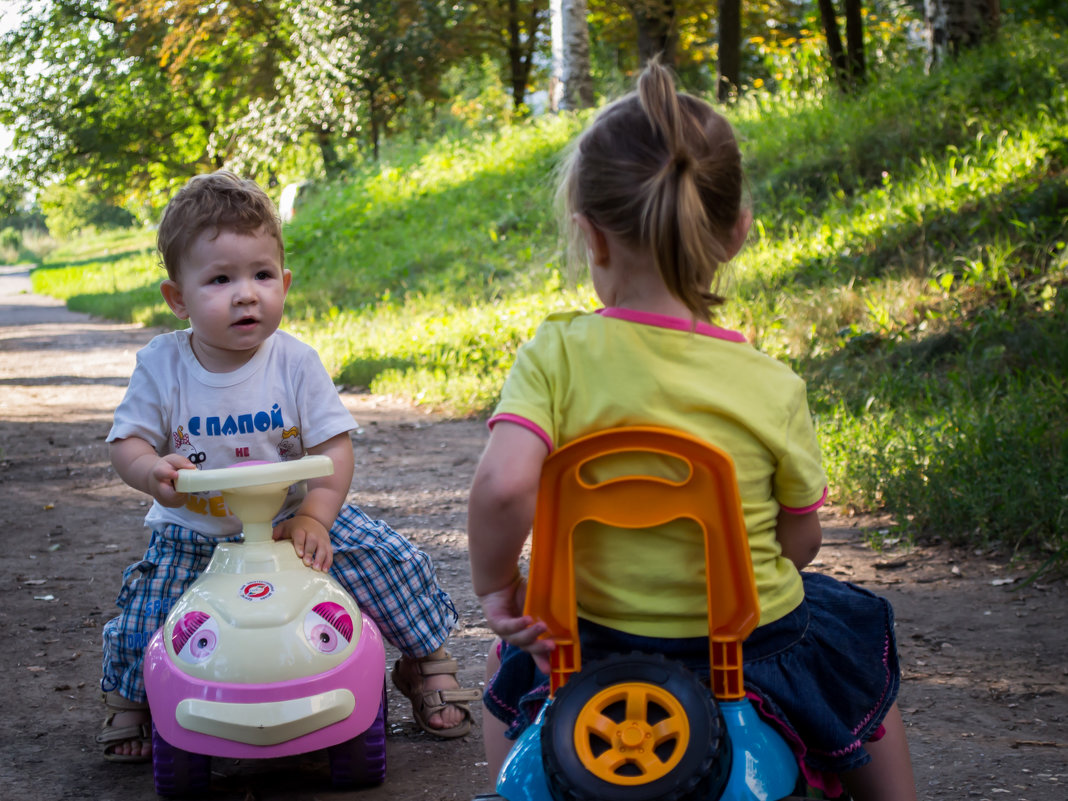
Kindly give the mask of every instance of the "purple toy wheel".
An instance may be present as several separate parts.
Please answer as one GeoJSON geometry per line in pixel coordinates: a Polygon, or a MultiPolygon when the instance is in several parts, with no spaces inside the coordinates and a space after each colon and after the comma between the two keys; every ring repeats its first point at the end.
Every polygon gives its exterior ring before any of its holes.
{"type": "Polygon", "coordinates": [[[152,731],[153,752],[152,757],[156,792],[163,796],[189,795],[203,793],[209,789],[211,756],[188,752],[173,746],[162,738],[153,724],[152,731]]]}
{"type": "Polygon", "coordinates": [[[359,786],[363,787],[381,784],[384,780],[386,769],[386,691],[383,683],[382,696],[378,712],[370,727],[358,736],[327,749],[333,786],[337,788],[359,786]]]}

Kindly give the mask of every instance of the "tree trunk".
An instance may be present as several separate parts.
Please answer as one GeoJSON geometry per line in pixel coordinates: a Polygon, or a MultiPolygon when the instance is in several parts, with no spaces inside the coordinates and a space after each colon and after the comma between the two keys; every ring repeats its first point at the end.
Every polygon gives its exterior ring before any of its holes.
{"type": "Polygon", "coordinates": [[[825,33],[829,57],[835,79],[840,89],[846,92],[849,88],[848,67],[838,26],[835,8],[832,0],[817,0],[825,33]]]}
{"type": "Polygon", "coordinates": [[[542,20],[538,4],[516,0],[507,0],[508,18],[507,22],[508,36],[508,52],[510,71],[510,80],[512,91],[514,108],[518,110],[525,104],[525,94],[533,64],[534,55],[537,45],[537,32],[542,20]],[[526,36],[523,35],[522,15],[524,6],[530,7],[526,22],[526,36]]]}
{"type": "Polygon", "coordinates": [[[853,89],[866,81],[866,66],[865,61],[863,15],[861,0],[845,0],[844,6],[845,10],[847,50],[847,66],[850,83],[853,89]]]}
{"type": "Polygon", "coordinates": [[[637,31],[640,60],[643,65],[657,55],[661,55],[661,63],[673,68],[676,62],[676,53],[678,34],[676,22],[676,10],[674,0],[628,0],[627,4],[631,10],[637,27],[637,31]]]}
{"type": "Polygon", "coordinates": [[[996,34],[1000,20],[1000,0],[924,0],[927,49],[927,69],[933,69],[948,58],[956,57],[963,49],[976,46],[996,34]]]}
{"type": "Polygon", "coordinates": [[[367,115],[370,125],[370,137],[372,148],[373,161],[377,163],[380,158],[381,120],[378,98],[379,96],[376,87],[371,81],[365,85],[367,100],[367,115]]]}
{"type": "Polygon", "coordinates": [[[550,6],[553,65],[550,93],[550,103],[553,110],[570,110],[592,107],[594,99],[589,56],[589,37],[586,0],[551,0],[550,6]]]}
{"type": "Polygon", "coordinates": [[[719,35],[717,97],[719,101],[725,102],[740,84],[741,0],[719,0],[718,12],[719,18],[719,35]]]}
{"type": "Polygon", "coordinates": [[[324,171],[329,179],[335,177],[340,173],[340,160],[333,139],[332,132],[324,127],[320,127],[316,132],[316,139],[320,152],[323,163],[324,171]]]}

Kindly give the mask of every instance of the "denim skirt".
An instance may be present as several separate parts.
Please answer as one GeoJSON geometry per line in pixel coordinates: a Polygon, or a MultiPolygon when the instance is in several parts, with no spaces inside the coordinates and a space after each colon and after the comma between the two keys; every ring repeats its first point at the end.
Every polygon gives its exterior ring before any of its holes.
{"type": "MultiPolygon", "coordinates": [[[[889,602],[860,587],[818,573],[802,573],[806,598],[786,617],[755,630],[743,645],[745,689],[760,714],[781,732],[798,757],[799,765],[811,785],[833,793],[840,787],[835,775],[861,767],[871,761],[863,745],[882,736],[882,721],[897,697],[900,679],[892,610],[889,602]]],[[[548,680],[525,651],[504,643],[500,651],[501,666],[488,684],[484,696],[485,709],[509,726],[507,736],[514,739],[530,724],[548,695],[548,680]]],[[[658,653],[680,662],[707,683],[709,672],[708,638],[665,639],[635,636],[587,621],[579,620],[583,662],[636,651],[658,653]]]]}

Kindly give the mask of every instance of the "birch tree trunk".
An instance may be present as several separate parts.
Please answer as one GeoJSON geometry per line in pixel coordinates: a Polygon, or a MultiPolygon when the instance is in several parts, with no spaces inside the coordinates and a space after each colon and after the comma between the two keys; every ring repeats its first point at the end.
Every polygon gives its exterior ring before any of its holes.
{"type": "Polygon", "coordinates": [[[996,33],[999,24],[1000,12],[1000,0],[924,0],[927,47],[927,69],[932,69],[949,58],[955,57],[962,49],[975,46],[996,33]]]}
{"type": "Polygon", "coordinates": [[[571,110],[591,107],[594,102],[592,80],[590,72],[589,37],[586,0],[550,0],[552,55],[552,77],[550,87],[550,102],[553,110],[571,110]]]}

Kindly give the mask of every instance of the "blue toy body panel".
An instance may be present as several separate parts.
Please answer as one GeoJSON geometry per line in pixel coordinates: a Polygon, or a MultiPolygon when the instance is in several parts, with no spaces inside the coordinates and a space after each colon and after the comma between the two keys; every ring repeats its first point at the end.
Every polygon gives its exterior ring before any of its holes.
{"type": "Polygon", "coordinates": [[[540,711],[533,724],[526,729],[517,740],[503,766],[497,781],[497,793],[508,801],[553,801],[544,770],[541,753],[541,734],[545,711],[551,700],[540,711]]]}
{"type": "MultiPolygon", "coordinates": [[[[732,745],[732,762],[729,783],[717,798],[706,801],[777,801],[791,795],[797,785],[799,770],[795,756],[781,736],[759,716],[751,703],[746,699],[719,703],[724,718],[732,745]]],[[[542,709],[531,726],[518,738],[500,772],[495,791],[507,801],[553,801],[543,766],[541,746],[542,725],[550,699],[542,709]]]]}

